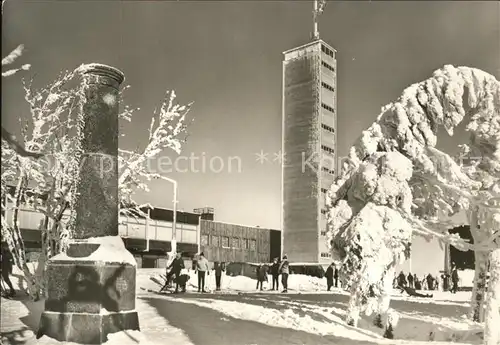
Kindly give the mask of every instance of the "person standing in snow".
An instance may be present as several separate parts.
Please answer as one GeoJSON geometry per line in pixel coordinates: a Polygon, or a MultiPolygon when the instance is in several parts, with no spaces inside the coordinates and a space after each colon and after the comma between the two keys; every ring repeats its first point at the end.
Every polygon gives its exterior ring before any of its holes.
{"type": "Polygon", "coordinates": [[[275,258],[271,267],[272,283],[272,290],[279,290],[279,269],[280,265],[278,261],[278,258],[275,258]]]}
{"type": "Polygon", "coordinates": [[[198,285],[198,292],[201,292],[206,293],[205,286],[205,276],[210,273],[209,272],[209,265],[208,261],[204,256],[204,252],[200,253],[199,258],[197,262],[198,285]]]}
{"type": "Polygon", "coordinates": [[[280,274],[281,272],[282,278],[282,284],[284,288],[283,293],[287,293],[288,287],[289,266],[289,261],[288,263],[287,255],[284,255],[281,263],[279,269],[280,274]]]}
{"type": "Polygon", "coordinates": [[[218,261],[217,260],[214,264],[214,268],[216,284],[216,291],[220,291],[221,289],[221,282],[222,272],[226,271],[225,270],[225,266],[223,262],[222,264],[218,261]]]}
{"type": "Polygon", "coordinates": [[[334,269],[335,267],[334,272],[334,282],[335,282],[334,284],[335,288],[338,288],[339,271],[339,270],[335,264],[334,269]]]}
{"type": "Polygon", "coordinates": [[[327,269],[325,275],[325,276],[327,280],[327,291],[330,291],[332,286],[333,286],[334,272],[334,264],[332,263],[327,269]]]}
{"type": "Polygon", "coordinates": [[[426,278],[427,282],[427,286],[428,290],[433,290],[434,288],[434,279],[430,273],[429,273],[426,278]]]}
{"type": "Polygon", "coordinates": [[[267,277],[268,273],[267,266],[261,265],[259,266],[257,270],[257,290],[259,290],[259,285],[260,287],[260,291],[263,291],[263,282],[266,281],[267,281],[267,277]]]}
{"type": "Polygon", "coordinates": [[[407,284],[406,277],[403,271],[401,271],[398,277],[398,286],[403,287],[405,287],[407,284]]]}
{"type": "Polygon", "coordinates": [[[414,284],[415,291],[416,290],[422,290],[422,286],[421,282],[418,278],[416,274],[414,274],[413,278],[414,284]]]}
{"type": "Polygon", "coordinates": [[[445,270],[441,277],[442,279],[442,285],[443,291],[448,291],[450,289],[449,284],[449,280],[450,276],[448,272],[446,271],[445,270]]]}
{"type": "Polygon", "coordinates": [[[451,277],[452,283],[452,287],[451,291],[452,293],[456,293],[458,290],[458,284],[459,280],[458,271],[455,264],[453,264],[452,268],[451,277]]]}
{"type": "Polygon", "coordinates": [[[409,287],[412,288],[414,288],[414,284],[413,275],[410,273],[409,273],[407,278],[409,287]]]}
{"type": "Polygon", "coordinates": [[[1,274],[2,278],[8,286],[10,291],[9,290],[8,296],[15,296],[15,290],[9,276],[12,274],[13,266],[13,260],[12,255],[8,248],[7,244],[5,242],[1,244],[1,274]]]}

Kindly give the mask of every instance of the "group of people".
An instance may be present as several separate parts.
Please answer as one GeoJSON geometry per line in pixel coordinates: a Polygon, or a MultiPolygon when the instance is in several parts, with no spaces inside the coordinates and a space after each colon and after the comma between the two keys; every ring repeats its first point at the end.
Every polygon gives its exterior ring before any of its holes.
{"type": "Polygon", "coordinates": [[[281,274],[283,288],[282,292],[287,294],[288,290],[288,277],[290,272],[289,269],[289,262],[285,254],[280,262],[277,258],[274,259],[272,264],[269,268],[265,265],[261,265],[257,267],[256,271],[257,285],[256,289],[262,291],[264,282],[268,282],[268,275],[272,275],[272,287],[271,291],[279,291],[279,277],[281,274]]]}
{"type": "Polygon", "coordinates": [[[416,290],[435,290],[450,291],[455,294],[458,290],[459,276],[458,271],[455,265],[453,263],[451,273],[445,272],[440,275],[438,274],[434,276],[429,273],[429,274],[423,277],[423,279],[419,279],[416,274],[409,273],[407,276],[402,270],[394,279],[394,283],[393,284],[394,288],[408,288],[416,290]]]}
{"type": "MultiPolygon", "coordinates": [[[[272,276],[272,291],[279,290],[279,278],[280,274],[283,287],[283,292],[286,293],[288,289],[289,263],[286,254],[280,262],[276,257],[271,266],[263,265],[258,266],[256,270],[257,290],[263,290],[263,283],[268,281],[268,275],[272,276]]],[[[176,256],[167,268],[166,282],[162,290],[166,287],[171,287],[175,282],[175,288],[174,293],[185,292],[187,283],[189,279],[189,275],[180,253],[177,253],[176,256]]],[[[206,276],[210,275],[210,266],[208,261],[202,252],[193,264],[193,268],[197,274],[198,280],[198,292],[206,293],[205,284],[206,276]]],[[[226,269],[224,262],[214,261],[213,271],[215,275],[216,291],[220,291],[222,276],[226,269]]]]}
{"type": "MultiPolygon", "coordinates": [[[[175,289],[174,293],[179,293],[179,287],[182,292],[186,292],[186,286],[190,277],[184,263],[181,253],[177,253],[176,256],[167,268],[166,282],[165,287],[170,286],[175,281],[175,289]]],[[[195,268],[198,278],[198,292],[206,293],[205,286],[205,282],[206,276],[210,274],[209,262],[205,257],[203,252],[201,252],[195,264],[195,268]]],[[[216,262],[214,266],[217,290],[220,290],[220,285],[222,272],[226,269],[218,262],[216,262]]]]}

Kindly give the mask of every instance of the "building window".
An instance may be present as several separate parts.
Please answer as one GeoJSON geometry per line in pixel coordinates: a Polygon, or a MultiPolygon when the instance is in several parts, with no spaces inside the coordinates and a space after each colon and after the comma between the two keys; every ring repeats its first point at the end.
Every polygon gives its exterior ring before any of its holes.
{"type": "Polygon", "coordinates": [[[215,235],[212,235],[211,238],[211,245],[214,247],[219,247],[220,243],[220,237],[215,235]]]}
{"type": "Polygon", "coordinates": [[[328,190],[325,188],[321,188],[321,192],[323,193],[327,193],[328,190]]]}
{"type": "Polygon", "coordinates": [[[221,244],[223,248],[229,248],[229,237],[224,236],[220,238],[222,243],[221,244]]]}
{"type": "Polygon", "coordinates": [[[326,252],[323,252],[320,254],[322,258],[327,258],[331,257],[331,254],[326,252]]]}
{"type": "Polygon", "coordinates": [[[325,124],[321,124],[321,127],[326,130],[332,133],[336,132],[335,131],[334,128],[329,126],[325,124]]]}
{"type": "Polygon", "coordinates": [[[322,214],[326,214],[327,212],[327,210],[326,209],[322,209],[321,212],[322,214]]]}
{"type": "Polygon", "coordinates": [[[249,239],[243,239],[243,245],[244,249],[248,250],[250,246],[249,245],[249,239]]]}
{"type": "Polygon", "coordinates": [[[251,239],[250,242],[250,250],[254,250],[255,252],[256,248],[256,241],[255,239],[251,239]]]}
{"type": "Polygon", "coordinates": [[[335,171],[334,173],[334,170],[332,170],[326,167],[322,167],[322,169],[323,171],[328,173],[332,175],[334,175],[335,171]]]}
{"type": "Polygon", "coordinates": [[[333,58],[334,54],[333,55],[333,51],[326,47],[322,45],[321,48],[322,52],[329,56],[333,58]]]}
{"type": "Polygon", "coordinates": [[[321,145],[321,149],[331,154],[334,154],[334,149],[331,148],[325,145],[321,145]]]}
{"type": "Polygon", "coordinates": [[[321,231],[321,236],[326,236],[326,231],[321,231]]]}
{"type": "Polygon", "coordinates": [[[204,246],[208,246],[209,244],[209,236],[207,235],[201,235],[201,245],[204,246]]]}
{"type": "Polygon", "coordinates": [[[328,84],[324,82],[321,82],[321,85],[328,90],[332,92],[336,91],[334,89],[334,87],[333,87],[328,84]]]}
{"type": "Polygon", "coordinates": [[[233,237],[232,240],[232,247],[235,248],[240,248],[240,239],[235,237],[233,237]]]}
{"type": "Polygon", "coordinates": [[[322,62],[322,66],[323,66],[328,69],[332,72],[336,72],[335,71],[334,67],[333,67],[329,64],[323,61],[322,62]]]}
{"type": "Polygon", "coordinates": [[[334,108],[333,108],[328,105],[324,103],[321,104],[322,108],[323,108],[332,113],[336,113],[335,112],[334,108]]]}

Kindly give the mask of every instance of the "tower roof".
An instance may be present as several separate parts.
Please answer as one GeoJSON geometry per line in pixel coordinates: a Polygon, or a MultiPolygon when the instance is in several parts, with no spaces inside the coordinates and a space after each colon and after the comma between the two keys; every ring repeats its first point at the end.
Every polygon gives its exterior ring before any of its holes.
{"type": "Polygon", "coordinates": [[[303,45],[293,48],[283,52],[283,54],[285,54],[290,53],[294,51],[303,49],[310,46],[320,43],[324,45],[336,53],[338,51],[335,49],[330,45],[321,39],[317,39],[317,40],[312,41],[303,45]]]}

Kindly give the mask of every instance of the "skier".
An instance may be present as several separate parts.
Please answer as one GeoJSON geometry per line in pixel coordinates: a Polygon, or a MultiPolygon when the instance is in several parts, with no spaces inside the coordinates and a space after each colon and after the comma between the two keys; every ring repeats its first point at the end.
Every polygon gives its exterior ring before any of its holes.
{"type": "Polygon", "coordinates": [[[401,292],[406,292],[409,296],[416,297],[432,298],[434,296],[431,294],[421,294],[415,291],[417,290],[414,289],[409,287],[405,287],[399,286],[398,289],[400,289],[401,292]]]}
{"type": "Polygon", "coordinates": [[[1,243],[1,274],[2,278],[8,286],[10,291],[7,295],[8,297],[15,296],[15,290],[9,276],[12,272],[13,268],[13,259],[11,254],[6,243],[1,243]]]}
{"type": "Polygon", "coordinates": [[[327,291],[330,291],[331,287],[335,284],[333,284],[334,276],[334,264],[332,263],[327,269],[325,275],[325,276],[327,280],[327,291]]]}
{"type": "Polygon", "coordinates": [[[456,293],[458,290],[458,286],[459,278],[457,269],[455,264],[453,264],[452,268],[451,277],[452,283],[452,287],[451,291],[452,293],[456,293]]]}
{"type": "Polygon", "coordinates": [[[181,287],[181,291],[182,293],[186,292],[186,288],[187,282],[189,279],[190,278],[188,272],[184,267],[183,269],[181,269],[179,276],[176,277],[176,284],[181,287]]]}
{"type": "Polygon", "coordinates": [[[201,292],[206,293],[205,286],[205,278],[206,274],[209,274],[209,266],[208,261],[204,256],[204,252],[200,253],[199,258],[197,262],[198,284],[198,292],[201,292]]]}
{"type": "Polygon", "coordinates": [[[278,258],[275,258],[271,267],[271,272],[273,284],[272,285],[272,290],[279,290],[279,269],[280,265],[278,261],[278,258]]]}
{"type": "Polygon", "coordinates": [[[412,288],[414,288],[414,282],[413,275],[410,273],[409,273],[407,278],[409,287],[412,288]]]}
{"type": "Polygon", "coordinates": [[[280,274],[281,272],[282,278],[282,284],[284,288],[283,293],[287,293],[288,287],[289,266],[289,261],[288,263],[287,255],[284,255],[281,263],[279,269],[280,274]]]}
{"type": "Polygon", "coordinates": [[[216,291],[220,291],[221,289],[221,280],[222,272],[226,271],[225,270],[225,263],[220,264],[217,260],[214,264],[215,277],[216,283],[216,291]]]}
{"type": "Polygon", "coordinates": [[[182,261],[181,253],[176,253],[176,256],[167,269],[171,269],[170,270],[167,275],[167,285],[169,284],[173,276],[175,275],[175,281],[176,285],[174,293],[178,293],[179,286],[178,281],[179,275],[180,277],[181,270],[185,268],[184,263],[183,259],[182,261]]]}

